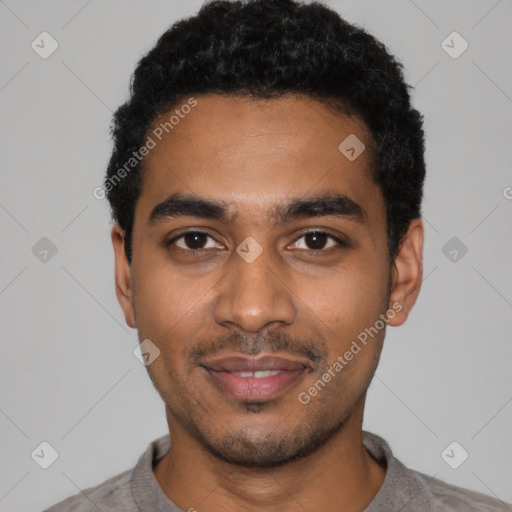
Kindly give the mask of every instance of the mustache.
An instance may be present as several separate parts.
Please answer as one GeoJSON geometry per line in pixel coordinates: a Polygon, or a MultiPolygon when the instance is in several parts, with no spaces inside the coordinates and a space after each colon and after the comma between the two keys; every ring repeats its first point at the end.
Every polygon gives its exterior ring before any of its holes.
{"type": "Polygon", "coordinates": [[[192,365],[196,365],[206,358],[213,356],[223,351],[231,351],[241,354],[255,356],[263,352],[268,353],[287,352],[300,354],[308,358],[313,362],[315,366],[325,364],[327,360],[327,352],[324,344],[314,339],[304,338],[301,340],[296,340],[281,332],[269,333],[259,333],[253,336],[249,337],[241,333],[234,332],[226,336],[225,335],[216,337],[209,340],[200,341],[188,350],[187,358],[192,365]]]}

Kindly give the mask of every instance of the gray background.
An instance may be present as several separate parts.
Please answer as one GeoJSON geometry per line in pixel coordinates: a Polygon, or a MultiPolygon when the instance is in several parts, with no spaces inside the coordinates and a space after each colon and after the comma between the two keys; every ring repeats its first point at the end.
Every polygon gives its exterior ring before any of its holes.
{"type": "MultiPolygon", "coordinates": [[[[163,406],[142,365],[132,354],[137,342],[136,332],[126,326],[115,297],[107,202],[93,198],[92,190],[101,183],[111,147],[108,129],[112,112],[127,96],[129,77],[139,57],[174,20],[195,13],[201,1],[50,1],[0,0],[0,66],[1,154],[0,223],[2,246],[0,257],[0,297],[2,340],[0,367],[0,511],[37,511],[133,466],[150,441],[167,432],[163,406]],[[45,471],[30,456],[43,440],[58,450],[59,458],[45,471]],[[60,46],[46,61],[31,48],[31,42],[47,30],[60,46]],[[45,236],[58,248],[44,263],[31,250],[45,236]]],[[[412,101],[425,114],[428,174],[424,212],[426,228],[425,279],[419,300],[406,326],[389,329],[381,362],[369,393],[365,428],[385,437],[403,463],[441,479],[512,502],[512,394],[511,361],[512,273],[510,267],[512,198],[511,148],[512,100],[512,2],[508,0],[447,0],[341,1],[326,2],[352,22],[360,24],[383,41],[405,66],[407,82],[416,86],[412,101]],[[455,60],[444,51],[440,43],[455,30],[470,44],[468,50],[455,60]],[[458,470],[449,467],[440,454],[454,440],[470,454],[458,470]],[[459,238],[456,263],[452,247],[442,249],[453,236],[459,238]],[[461,258],[460,241],[469,249],[461,258]]]]}

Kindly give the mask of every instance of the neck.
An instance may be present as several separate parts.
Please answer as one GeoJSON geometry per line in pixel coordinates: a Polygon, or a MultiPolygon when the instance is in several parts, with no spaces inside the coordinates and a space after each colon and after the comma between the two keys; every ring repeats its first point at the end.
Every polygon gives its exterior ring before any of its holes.
{"type": "Polygon", "coordinates": [[[263,512],[318,510],[329,511],[359,512],[364,510],[376,495],[384,481],[385,471],[367,452],[362,441],[362,406],[359,411],[355,411],[338,432],[325,444],[309,456],[272,469],[241,468],[227,463],[213,456],[206,450],[168,414],[169,427],[171,438],[171,450],[154,468],[155,477],[163,490],[172,501],[186,511],[211,512],[221,510],[228,512],[243,510],[263,512]]]}

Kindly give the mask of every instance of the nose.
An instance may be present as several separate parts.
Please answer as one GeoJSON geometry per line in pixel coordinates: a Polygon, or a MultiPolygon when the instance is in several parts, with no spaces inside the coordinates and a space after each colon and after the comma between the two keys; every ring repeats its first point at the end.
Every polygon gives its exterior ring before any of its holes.
{"type": "Polygon", "coordinates": [[[257,259],[249,263],[234,253],[234,267],[217,285],[218,295],[214,305],[214,318],[219,325],[228,326],[234,326],[246,332],[256,333],[265,328],[271,327],[290,325],[294,322],[297,312],[294,300],[294,295],[286,283],[285,270],[274,261],[274,265],[265,250],[257,259]]]}

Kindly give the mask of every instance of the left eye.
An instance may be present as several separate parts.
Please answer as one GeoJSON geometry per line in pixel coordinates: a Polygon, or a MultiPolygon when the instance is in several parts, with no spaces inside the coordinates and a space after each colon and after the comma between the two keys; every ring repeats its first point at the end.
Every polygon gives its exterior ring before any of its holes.
{"type": "Polygon", "coordinates": [[[330,248],[337,245],[341,245],[341,243],[338,239],[331,235],[327,233],[319,231],[313,231],[304,234],[294,242],[295,248],[301,249],[312,250],[322,250],[330,248]],[[305,246],[300,247],[298,240],[303,240],[305,246]]]}

